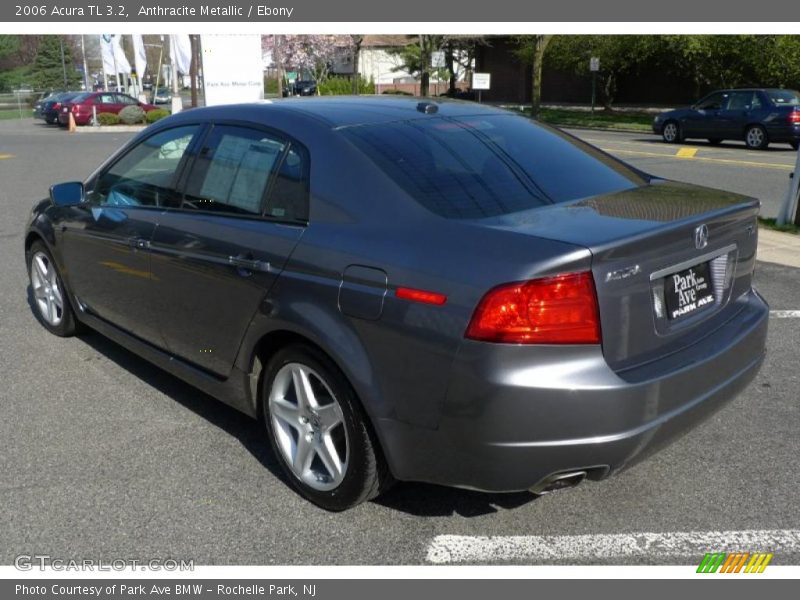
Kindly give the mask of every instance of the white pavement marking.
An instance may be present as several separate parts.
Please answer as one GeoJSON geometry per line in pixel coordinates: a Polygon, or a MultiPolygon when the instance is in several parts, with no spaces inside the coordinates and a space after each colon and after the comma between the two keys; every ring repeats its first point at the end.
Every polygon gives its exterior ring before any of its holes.
{"type": "Polygon", "coordinates": [[[770,316],[774,318],[800,318],[800,310],[770,310],[770,316]]]}
{"type": "Polygon", "coordinates": [[[749,552],[800,553],[800,530],[744,530],[740,531],[699,531],[656,533],[598,534],[559,536],[477,536],[437,535],[428,546],[427,562],[435,564],[473,563],[520,561],[530,562],[547,561],[609,560],[634,557],[653,558],[694,556],[699,561],[706,552],[749,552]]]}

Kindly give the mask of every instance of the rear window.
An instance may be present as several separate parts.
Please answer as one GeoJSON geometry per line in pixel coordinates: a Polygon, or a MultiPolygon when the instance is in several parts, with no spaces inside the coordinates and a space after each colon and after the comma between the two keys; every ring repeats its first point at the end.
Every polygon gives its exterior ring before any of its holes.
{"type": "Polygon", "coordinates": [[[514,115],[491,115],[455,118],[437,117],[376,125],[356,126],[343,130],[344,134],[399,185],[424,207],[443,217],[458,219],[476,219],[513,213],[545,205],[630,189],[647,183],[642,176],[622,163],[563,133],[541,126],[526,118],[514,115]]]}
{"type": "Polygon", "coordinates": [[[93,93],[81,93],[76,95],[72,98],[72,102],[77,103],[79,103],[84,101],[93,95],[93,93]]]}
{"type": "Polygon", "coordinates": [[[779,106],[783,105],[794,106],[800,106],[800,94],[791,90],[768,90],[767,95],[774,104],[779,106]]]}

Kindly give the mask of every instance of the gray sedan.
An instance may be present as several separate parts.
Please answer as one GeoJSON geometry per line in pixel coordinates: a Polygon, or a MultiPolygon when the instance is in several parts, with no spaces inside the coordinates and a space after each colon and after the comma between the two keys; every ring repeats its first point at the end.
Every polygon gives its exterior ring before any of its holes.
{"type": "Polygon", "coordinates": [[[58,184],[33,208],[25,240],[32,304],[44,328],[65,337],[90,327],[252,417],[259,418],[290,483],[304,497],[329,510],[342,510],[374,497],[396,480],[417,480],[486,491],[552,491],[615,473],[680,435],[727,402],[754,378],[764,356],[768,307],[752,285],[757,239],[758,201],[724,192],[653,178],[560,131],[498,109],[454,101],[363,97],[306,99],[196,109],[171,116],[146,129],[81,182],[58,184]]]}

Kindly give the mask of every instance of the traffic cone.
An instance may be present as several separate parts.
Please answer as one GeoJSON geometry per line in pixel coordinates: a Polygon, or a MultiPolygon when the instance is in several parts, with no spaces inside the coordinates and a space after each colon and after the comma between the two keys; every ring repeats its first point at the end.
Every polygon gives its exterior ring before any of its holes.
{"type": "Polygon", "coordinates": [[[72,133],[76,132],[77,129],[76,124],[73,113],[70,110],[68,120],[68,132],[72,133]]]}

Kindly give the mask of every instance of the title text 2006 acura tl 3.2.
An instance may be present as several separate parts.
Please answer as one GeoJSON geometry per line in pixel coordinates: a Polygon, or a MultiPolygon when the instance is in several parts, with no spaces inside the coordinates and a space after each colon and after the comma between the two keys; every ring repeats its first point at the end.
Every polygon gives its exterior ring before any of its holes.
{"type": "Polygon", "coordinates": [[[392,480],[416,480],[487,491],[548,491],[608,476],[676,437],[736,395],[753,379],[764,357],[769,308],[752,286],[757,238],[757,201],[728,193],[653,178],[564,133],[511,113],[471,103],[361,97],[346,99],[302,99],[188,110],[151,125],[84,181],[59,184],[33,210],[24,243],[38,320],[51,332],[67,337],[86,325],[252,417],[263,418],[269,439],[292,485],[306,498],[330,510],[342,510],[378,495],[392,480]]]}

